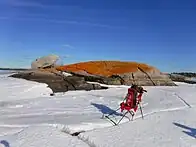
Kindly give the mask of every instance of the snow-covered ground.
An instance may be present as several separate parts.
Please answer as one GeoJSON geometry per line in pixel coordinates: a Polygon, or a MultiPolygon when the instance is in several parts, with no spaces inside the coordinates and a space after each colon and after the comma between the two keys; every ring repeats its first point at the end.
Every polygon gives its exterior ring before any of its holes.
{"type": "MultiPolygon", "coordinates": [[[[143,95],[143,107],[144,119],[141,118],[140,110],[137,112],[134,121],[129,121],[126,117],[118,126],[114,126],[106,119],[102,119],[102,112],[106,115],[118,108],[119,104],[125,97],[128,86],[110,86],[108,90],[86,91],[70,91],[66,93],[60,93],[55,96],[50,96],[51,91],[46,84],[42,84],[19,79],[9,78],[5,75],[1,75],[0,78],[0,137],[0,147],[59,147],[125,147],[129,146],[138,147],[144,146],[148,147],[196,147],[196,89],[196,85],[191,85],[178,83],[179,87],[163,87],[165,86],[155,87],[149,86],[143,87],[149,91],[143,95]],[[77,137],[69,134],[82,131],[77,137]]],[[[121,117],[118,112],[113,119],[119,120],[121,117]]]]}

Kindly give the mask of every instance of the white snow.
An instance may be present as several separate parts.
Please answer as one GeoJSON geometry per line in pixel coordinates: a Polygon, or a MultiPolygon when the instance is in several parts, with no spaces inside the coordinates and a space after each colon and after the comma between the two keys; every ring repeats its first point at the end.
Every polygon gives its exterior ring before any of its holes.
{"type": "Polygon", "coordinates": [[[62,72],[63,75],[66,76],[72,76],[72,74],[66,72],[62,72]]]}
{"type": "MultiPolygon", "coordinates": [[[[45,147],[62,147],[66,146],[73,147],[123,147],[131,146],[138,147],[143,146],[150,147],[154,146],[159,147],[196,147],[196,111],[195,107],[196,103],[196,85],[192,85],[181,83],[176,83],[180,86],[174,87],[158,86],[160,87],[147,86],[143,87],[149,91],[143,95],[143,107],[144,119],[141,118],[140,110],[137,112],[134,121],[130,121],[125,117],[118,126],[113,126],[109,120],[102,118],[102,112],[106,115],[118,108],[120,103],[126,94],[128,86],[115,86],[109,85],[107,90],[87,91],[71,91],[64,93],[59,93],[54,96],[50,96],[51,91],[46,84],[42,84],[19,79],[9,78],[5,75],[1,75],[0,78],[0,137],[0,147],[36,147],[40,146],[45,147]],[[69,135],[80,131],[86,131],[79,134],[78,137],[69,135]]],[[[118,112],[112,119],[118,121],[121,117],[118,112]]]]}

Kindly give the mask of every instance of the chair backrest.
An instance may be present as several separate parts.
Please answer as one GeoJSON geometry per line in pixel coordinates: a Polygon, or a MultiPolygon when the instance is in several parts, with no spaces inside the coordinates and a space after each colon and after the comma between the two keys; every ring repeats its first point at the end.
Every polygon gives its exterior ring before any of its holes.
{"type": "Polygon", "coordinates": [[[134,88],[136,87],[132,87],[128,89],[128,92],[124,100],[120,105],[121,112],[124,110],[130,111],[130,109],[134,109],[135,113],[137,111],[138,105],[137,101],[140,102],[141,102],[142,98],[142,94],[144,93],[138,93],[138,91],[134,88]]]}
{"type": "Polygon", "coordinates": [[[134,103],[135,101],[136,103],[137,96],[137,92],[134,88],[130,88],[129,87],[128,92],[126,99],[126,102],[125,102],[128,106],[133,107],[134,103]]]}

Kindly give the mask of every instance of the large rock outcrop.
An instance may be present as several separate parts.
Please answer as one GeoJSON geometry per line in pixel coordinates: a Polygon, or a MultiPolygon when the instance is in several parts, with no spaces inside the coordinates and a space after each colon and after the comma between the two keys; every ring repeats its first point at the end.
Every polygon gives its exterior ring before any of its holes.
{"type": "Polygon", "coordinates": [[[73,64],[57,67],[56,69],[60,71],[66,71],[76,73],[81,73],[79,74],[85,73],[87,74],[100,76],[109,78],[109,79],[106,84],[119,85],[126,85],[137,84],[143,86],[175,86],[175,84],[170,78],[167,74],[164,74],[160,72],[157,68],[150,66],[146,64],[134,62],[130,62],[112,61],[91,61],[87,62],[84,62],[73,64]]]}
{"type": "Polygon", "coordinates": [[[47,70],[33,70],[29,71],[26,71],[17,73],[10,76],[10,77],[26,79],[27,80],[39,82],[48,84],[48,87],[51,88],[54,93],[59,92],[65,92],[75,90],[92,90],[107,89],[107,87],[100,86],[99,84],[95,84],[87,83],[84,78],[85,77],[73,76],[66,76],[61,73],[47,70]]]}
{"type": "Polygon", "coordinates": [[[45,64],[50,61],[50,64],[46,64],[49,65],[53,65],[52,63],[56,62],[57,57],[55,56],[51,58],[45,57],[33,62],[36,66],[33,65],[33,69],[21,72],[11,75],[11,77],[24,79],[38,82],[45,83],[51,88],[54,93],[59,92],[64,92],[72,90],[92,90],[107,89],[107,87],[102,86],[99,84],[93,84],[88,82],[96,82],[109,85],[130,85],[135,84],[143,86],[175,86],[175,84],[170,78],[168,74],[164,74],[154,67],[150,66],[146,64],[133,62],[108,61],[97,61],[85,62],[74,64],[52,68],[54,66],[49,66],[51,68],[46,68],[45,64]],[[67,72],[66,74],[63,72],[67,72]]]}

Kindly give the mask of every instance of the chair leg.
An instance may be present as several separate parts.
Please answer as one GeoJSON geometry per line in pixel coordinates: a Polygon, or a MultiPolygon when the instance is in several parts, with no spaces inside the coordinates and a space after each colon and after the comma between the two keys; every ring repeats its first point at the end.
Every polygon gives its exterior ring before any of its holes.
{"type": "Polygon", "coordinates": [[[128,110],[122,117],[117,124],[118,125],[126,115],[128,112],[128,110]]]}
{"type": "Polygon", "coordinates": [[[131,114],[132,118],[131,121],[133,121],[134,113],[131,111],[127,111],[131,114]]]}

